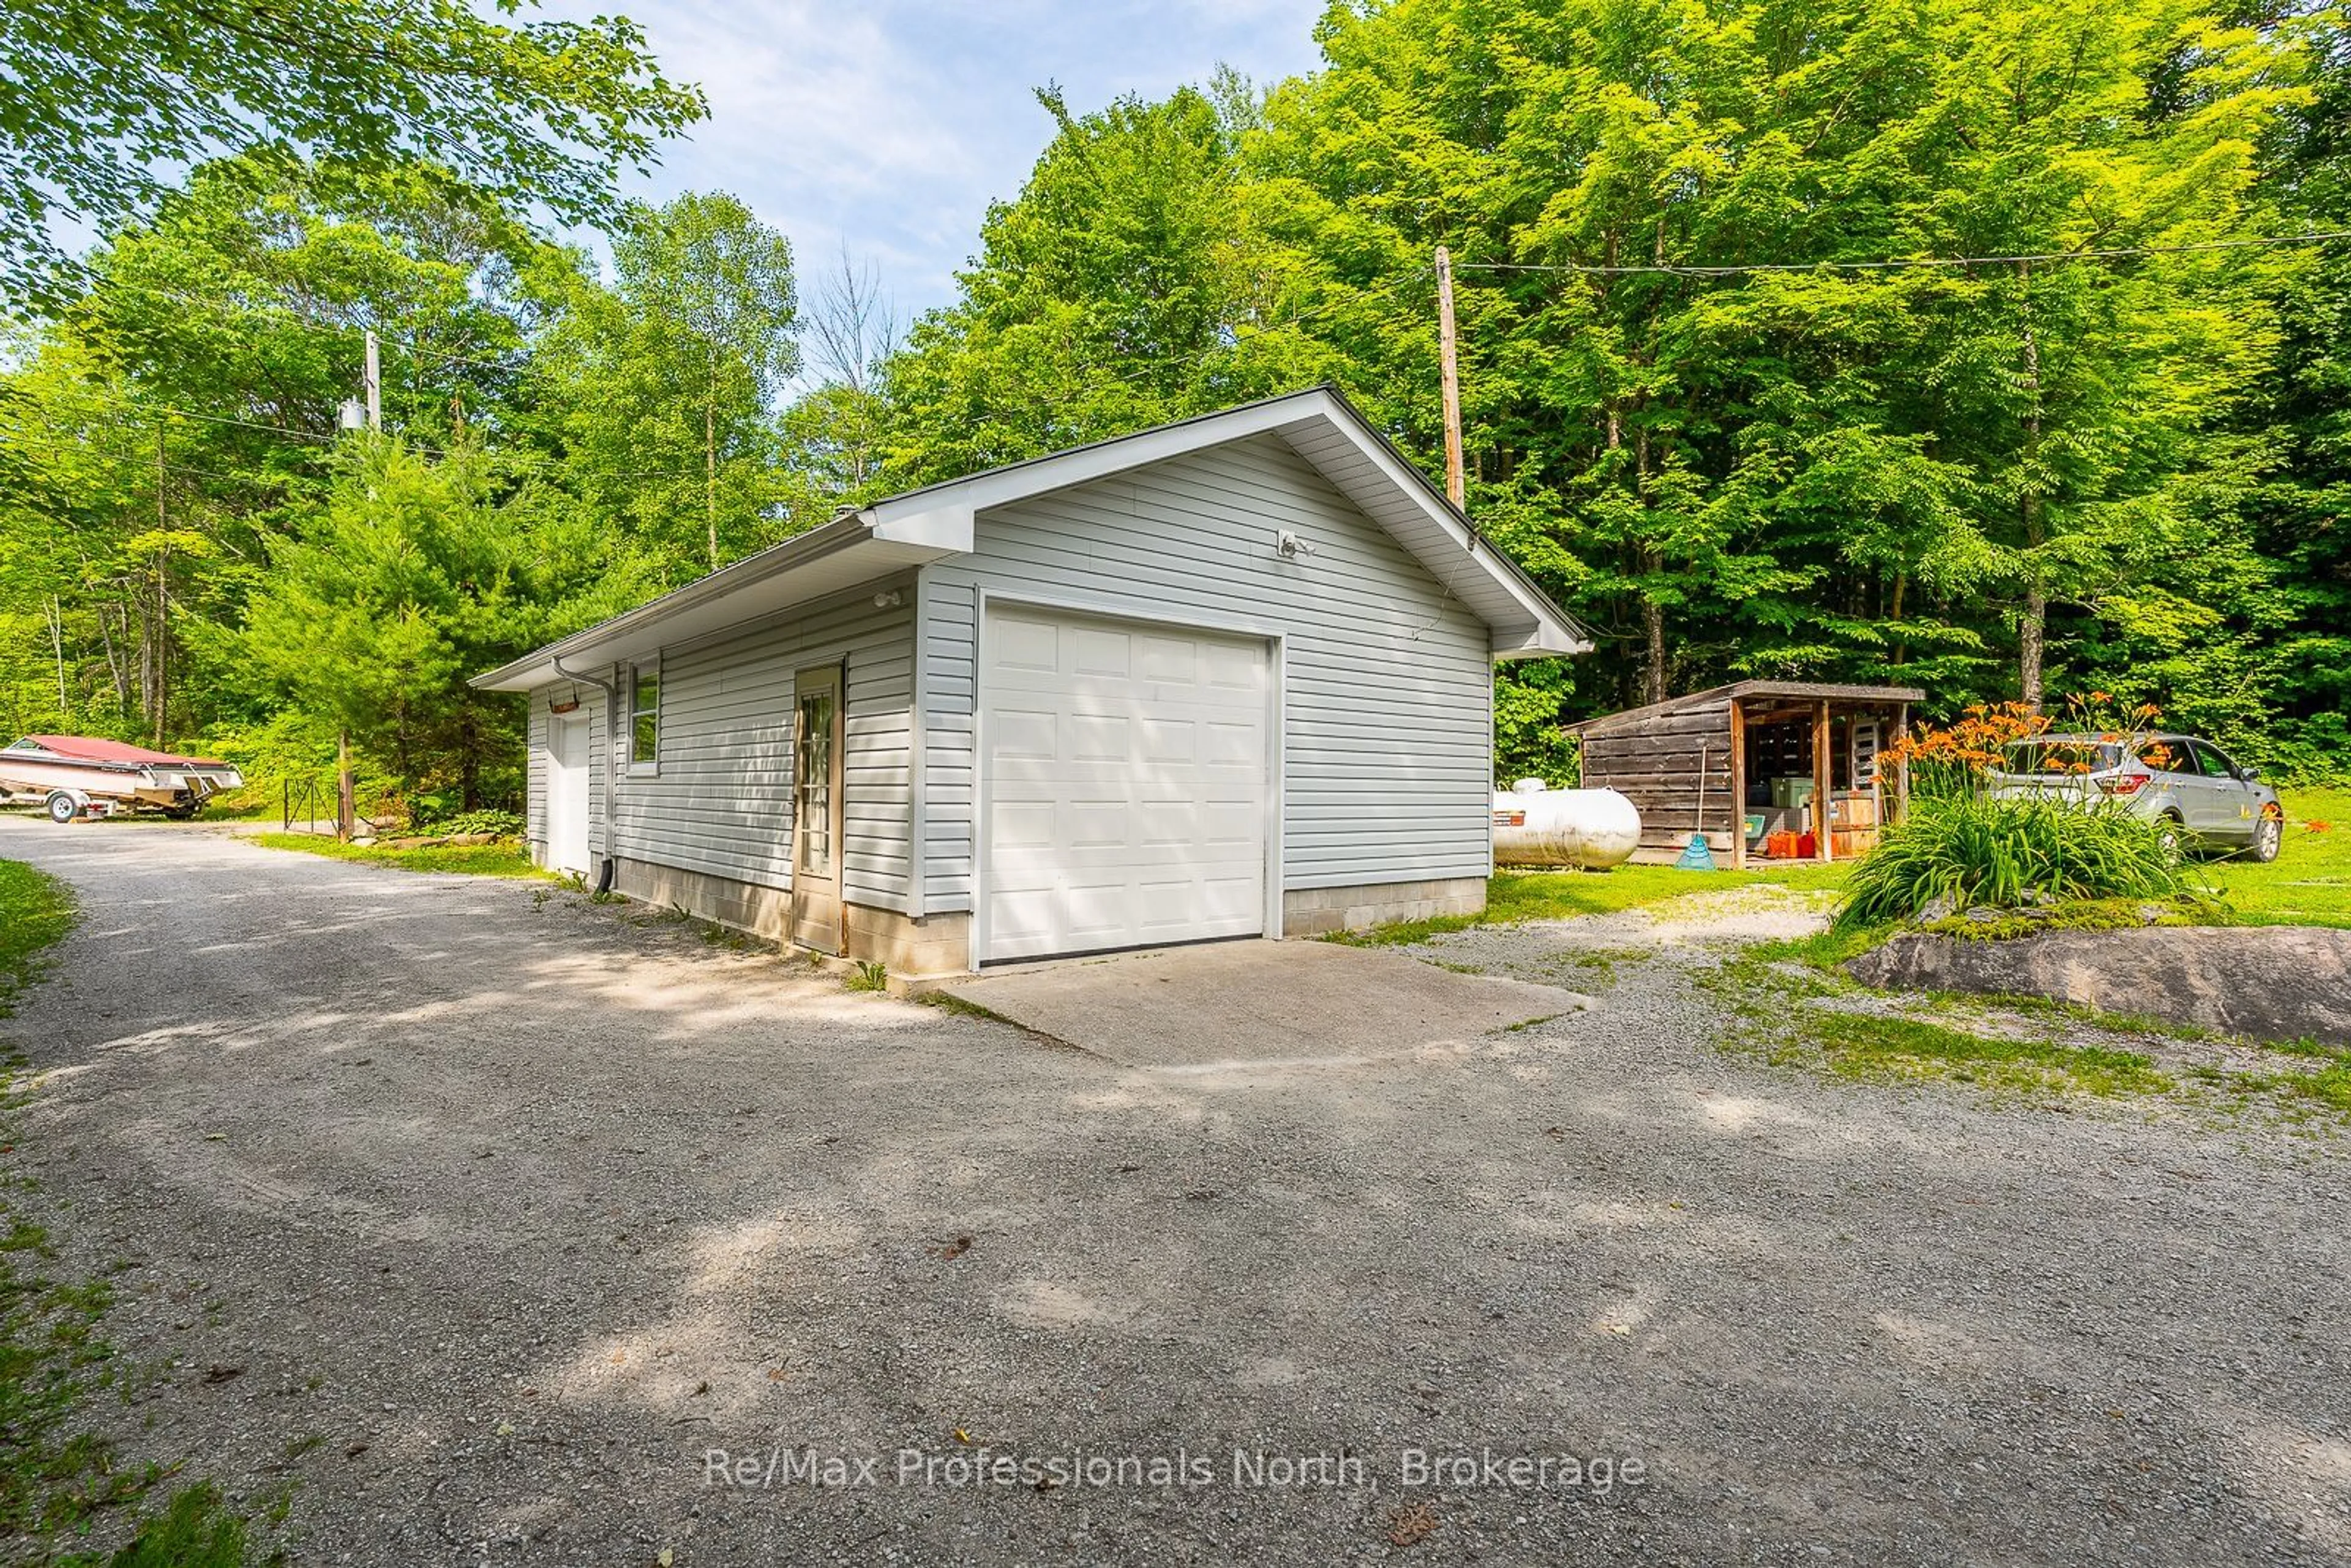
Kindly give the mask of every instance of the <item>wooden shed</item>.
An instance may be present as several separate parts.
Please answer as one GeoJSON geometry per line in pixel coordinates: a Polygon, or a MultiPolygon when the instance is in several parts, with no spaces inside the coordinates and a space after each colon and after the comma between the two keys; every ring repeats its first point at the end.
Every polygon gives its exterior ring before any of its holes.
{"type": "Polygon", "coordinates": [[[1874,846],[1879,826],[1898,809],[1898,785],[1879,776],[1878,752],[1907,727],[1910,705],[1925,699],[1921,689],[1904,687],[1755,680],[1720,686],[1566,727],[1583,743],[1583,787],[1614,789],[1628,797],[1641,811],[1644,858],[1679,852],[1696,832],[1736,867],[1759,858],[1850,859],[1874,846]]]}

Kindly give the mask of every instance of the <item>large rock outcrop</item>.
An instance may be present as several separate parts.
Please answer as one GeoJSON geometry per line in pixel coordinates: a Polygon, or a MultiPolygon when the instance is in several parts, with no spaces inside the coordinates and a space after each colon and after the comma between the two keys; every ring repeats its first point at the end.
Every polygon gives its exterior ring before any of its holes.
{"type": "Polygon", "coordinates": [[[1900,936],[1845,964],[1848,973],[1873,988],[2039,996],[2269,1040],[2311,1040],[2351,1046],[2351,931],[2294,927],[2152,926],[2112,931],[2064,931],[2004,940],[1975,940],[1927,933],[1900,936]]]}

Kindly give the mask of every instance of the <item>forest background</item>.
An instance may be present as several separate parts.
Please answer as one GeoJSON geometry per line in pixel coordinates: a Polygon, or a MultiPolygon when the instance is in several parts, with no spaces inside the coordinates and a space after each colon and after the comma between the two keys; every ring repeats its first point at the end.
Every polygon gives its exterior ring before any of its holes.
{"type": "MultiPolygon", "coordinates": [[[[518,800],[522,708],[465,677],[890,491],[1317,382],[1332,382],[1432,474],[1443,453],[1433,250],[1455,258],[1471,517],[1599,635],[1593,654],[1498,670],[1498,777],[1573,775],[1563,721],[1753,675],[1919,685],[1932,713],[2097,689],[2294,779],[2351,770],[2351,27],[2339,5],[2134,0],[1406,0],[1332,5],[1319,26],[1320,70],[1268,86],[1235,77],[1081,112],[1040,88],[1042,151],[1024,188],[990,207],[952,304],[901,324],[852,251],[811,259],[723,192],[644,208],[612,200],[613,179],[703,112],[695,89],[664,80],[631,24],[490,23],[434,0],[365,0],[366,89],[260,35],[155,37],[146,5],[10,6],[0,262],[0,730],[104,734],[240,761],[262,795],[326,769],[348,731],[376,797],[428,816],[518,800]],[[156,110],[159,70],[246,108],[210,121],[156,110]],[[344,428],[371,330],[381,360],[381,431],[344,428]],[[96,247],[62,255],[53,218],[98,222],[96,247]],[[610,260],[552,235],[602,232],[610,260]]],[[[235,3],[218,26],[330,2],[235,3]]]]}

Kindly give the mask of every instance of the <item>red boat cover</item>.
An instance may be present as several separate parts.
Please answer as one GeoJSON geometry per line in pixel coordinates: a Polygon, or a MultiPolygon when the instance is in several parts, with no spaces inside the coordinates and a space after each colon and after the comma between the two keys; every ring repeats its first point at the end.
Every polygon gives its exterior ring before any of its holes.
{"type": "Polygon", "coordinates": [[[184,767],[216,767],[221,765],[160,752],[110,739],[66,736],[32,735],[24,738],[61,757],[89,761],[160,764],[184,767]]]}

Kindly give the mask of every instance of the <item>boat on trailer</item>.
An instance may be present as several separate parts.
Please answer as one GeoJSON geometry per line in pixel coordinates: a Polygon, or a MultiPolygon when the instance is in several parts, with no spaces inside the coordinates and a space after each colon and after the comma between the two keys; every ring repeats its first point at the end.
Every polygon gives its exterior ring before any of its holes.
{"type": "Polygon", "coordinates": [[[228,763],[186,758],[103,738],[36,734],[0,747],[0,800],[37,800],[47,816],[58,823],[150,810],[176,820],[193,819],[212,796],[243,786],[240,769],[228,763]]]}

